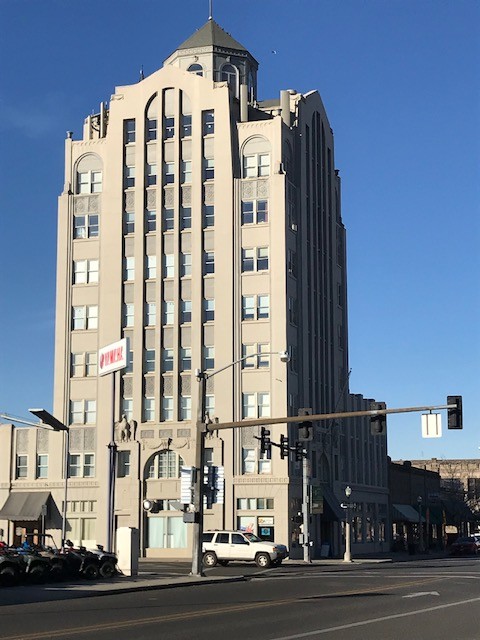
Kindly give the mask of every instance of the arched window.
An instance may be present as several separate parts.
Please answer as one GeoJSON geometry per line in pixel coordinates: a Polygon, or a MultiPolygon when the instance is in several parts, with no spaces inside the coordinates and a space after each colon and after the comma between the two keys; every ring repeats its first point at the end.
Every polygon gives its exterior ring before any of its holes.
{"type": "Polygon", "coordinates": [[[102,190],[102,161],[96,154],[87,154],[80,159],[76,167],[76,184],[75,193],[80,194],[100,193],[102,190]]]}
{"type": "Polygon", "coordinates": [[[147,104],[146,113],[146,141],[149,142],[157,140],[158,115],[158,99],[156,93],[150,100],[147,104]]]}
{"type": "Polygon", "coordinates": [[[270,175],[270,156],[271,146],[269,141],[265,138],[261,136],[254,136],[247,141],[242,149],[243,161],[243,178],[247,178],[266,177],[270,175]]]}
{"type": "Polygon", "coordinates": [[[203,76],[203,68],[200,64],[196,63],[193,63],[195,64],[191,64],[188,68],[187,71],[196,75],[203,76]]]}
{"type": "Polygon", "coordinates": [[[151,460],[147,468],[147,477],[151,479],[174,479],[180,477],[180,470],[184,463],[183,458],[173,451],[168,449],[156,453],[151,460]]]}
{"type": "Polygon", "coordinates": [[[237,69],[234,65],[227,63],[222,67],[221,72],[221,76],[220,80],[228,82],[229,87],[236,93],[237,79],[237,69]]]}

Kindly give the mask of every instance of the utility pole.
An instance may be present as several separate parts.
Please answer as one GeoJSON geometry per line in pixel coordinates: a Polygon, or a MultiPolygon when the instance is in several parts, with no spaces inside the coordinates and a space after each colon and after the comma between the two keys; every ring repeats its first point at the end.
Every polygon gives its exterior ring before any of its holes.
{"type": "Polygon", "coordinates": [[[308,458],[306,449],[303,450],[302,473],[302,480],[303,484],[302,501],[303,531],[303,558],[305,563],[311,563],[310,529],[309,530],[310,520],[310,462],[308,458]]]}

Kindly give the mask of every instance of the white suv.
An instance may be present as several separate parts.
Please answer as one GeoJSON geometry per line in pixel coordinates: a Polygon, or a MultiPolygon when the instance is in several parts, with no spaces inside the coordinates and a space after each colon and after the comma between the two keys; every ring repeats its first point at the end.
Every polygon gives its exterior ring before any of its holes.
{"type": "Polygon", "coordinates": [[[254,561],[259,567],[266,568],[272,564],[279,565],[288,555],[287,546],[262,540],[253,534],[248,532],[223,530],[221,531],[205,531],[202,536],[203,564],[208,567],[213,567],[218,563],[224,566],[230,561],[254,561]]]}

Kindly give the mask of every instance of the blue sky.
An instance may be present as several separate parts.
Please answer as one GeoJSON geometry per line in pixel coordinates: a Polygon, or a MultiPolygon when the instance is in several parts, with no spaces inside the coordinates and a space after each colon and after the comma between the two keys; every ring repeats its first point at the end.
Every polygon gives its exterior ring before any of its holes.
{"type": "MultiPolygon", "coordinates": [[[[281,89],[320,90],[335,136],[335,162],[342,178],[342,213],[348,233],[348,273],[351,391],[385,401],[390,408],[445,404],[447,393],[464,395],[464,431],[447,433],[444,414],[444,438],[436,440],[421,439],[419,413],[389,417],[389,454],[394,458],[479,457],[480,433],[477,406],[480,396],[480,258],[479,171],[480,149],[480,3],[473,0],[288,0],[214,0],[214,19],[253,53],[260,64],[260,99],[276,97],[281,89]]],[[[161,0],[0,0],[0,136],[0,235],[1,241],[0,312],[0,411],[26,416],[31,405],[52,409],[57,198],[63,187],[64,132],[71,129],[79,140],[84,118],[112,95],[115,86],[137,82],[141,64],[147,75],[161,67],[165,58],[208,19],[208,0],[184,0],[175,4],[161,0]]]]}

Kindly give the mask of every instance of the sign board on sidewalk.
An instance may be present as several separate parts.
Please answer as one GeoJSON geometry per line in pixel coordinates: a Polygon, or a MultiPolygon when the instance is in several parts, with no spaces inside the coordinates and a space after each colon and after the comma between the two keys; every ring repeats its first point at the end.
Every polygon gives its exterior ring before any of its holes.
{"type": "Polygon", "coordinates": [[[100,349],[98,353],[98,375],[101,376],[125,368],[127,365],[127,339],[125,338],[119,341],[106,346],[100,349]]]}

